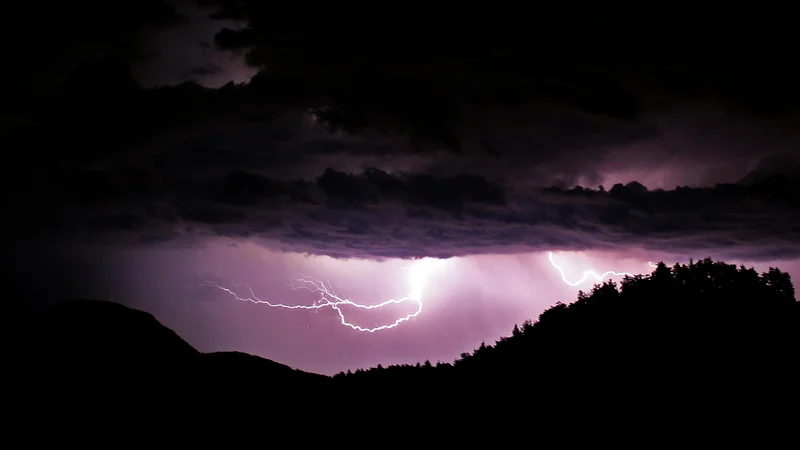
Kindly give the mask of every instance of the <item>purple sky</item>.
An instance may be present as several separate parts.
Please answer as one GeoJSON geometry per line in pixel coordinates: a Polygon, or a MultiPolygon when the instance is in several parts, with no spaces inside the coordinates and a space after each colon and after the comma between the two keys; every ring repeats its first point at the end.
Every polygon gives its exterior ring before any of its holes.
{"type": "MultiPolygon", "coordinates": [[[[590,290],[593,280],[575,288],[564,284],[544,253],[523,253],[512,255],[483,255],[449,259],[431,272],[422,297],[423,311],[415,318],[392,329],[372,333],[360,332],[342,326],[336,313],[329,308],[313,311],[280,309],[239,301],[212,288],[190,288],[207,279],[224,285],[247,284],[263,299],[286,304],[312,304],[318,297],[310,293],[291,290],[287,285],[303,274],[328,278],[342,296],[367,305],[405,296],[409,292],[408,273],[404,268],[414,263],[407,260],[338,260],[323,256],[308,256],[270,251],[256,244],[243,242],[234,247],[229,241],[213,243],[202,249],[83,250],[85,261],[108,261],[102,270],[95,269],[91,284],[71,289],[73,293],[100,298],[109,298],[149,312],[201,351],[237,350],[259,355],[303,370],[328,374],[383,364],[414,363],[427,359],[449,361],[485,342],[490,343],[510,333],[513,324],[534,318],[555,301],[573,301],[579,289],[590,290]]],[[[657,255],[622,251],[615,254],[564,252],[554,254],[569,280],[578,280],[585,270],[648,273],[648,256],[658,261],[657,255]]],[[[410,303],[380,311],[360,312],[344,308],[349,320],[365,327],[389,323],[415,309],[410,303]]],[[[796,280],[800,275],[800,260],[753,264],[761,272],[773,264],[789,272],[796,280]]],[[[59,279],[51,273],[62,266],[41,266],[49,280],[59,279]]],[[[69,253],[73,266],[77,266],[74,250],[69,253]]],[[[48,286],[57,297],[59,285],[48,286]]]]}
{"type": "MultiPolygon", "coordinates": [[[[203,0],[217,9],[199,10],[194,0],[169,0],[177,15],[151,1],[64,3],[53,11],[19,3],[21,24],[35,16],[45,33],[25,29],[16,34],[41,43],[11,49],[17,68],[2,85],[10,95],[0,122],[6,208],[15,218],[3,224],[11,242],[5,256],[7,288],[36,301],[89,297],[120,302],[149,312],[201,351],[234,350],[252,353],[305,370],[327,374],[381,364],[450,361],[484,341],[491,343],[558,301],[573,301],[579,288],[565,285],[546,255],[551,250],[572,280],[587,270],[649,273],[648,261],[682,262],[705,257],[766,269],[772,264],[800,279],[800,94],[794,61],[765,55],[753,40],[762,38],[775,48],[790,27],[751,25],[767,34],[710,33],[703,17],[679,27],[661,16],[657,24],[627,13],[584,18],[568,7],[514,10],[464,7],[463,21],[452,21],[450,8],[429,8],[413,35],[403,34],[419,15],[409,7],[378,28],[340,5],[265,4],[254,0],[203,0]],[[245,283],[261,298],[277,303],[312,305],[317,296],[288,287],[304,274],[327,279],[341,295],[366,306],[409,295],[410,257],[451,256],[428,275],[421,314],[389,330],[367,334],[342,326],[334,309],[290,310],[243,302],[201,282],[209,280],[227,288],[245,283]],[[723,46],[704,40],[710,34],[744,41],[723,46]],[[575,37],[552,49],[552,35],[566,30],[575,37]],[[618,45],[633,36],[649,45],[618,45]]],[[[341,310],[352,323],[373,328],[414,311],[413,302],[374,311],[341,310]]]]}

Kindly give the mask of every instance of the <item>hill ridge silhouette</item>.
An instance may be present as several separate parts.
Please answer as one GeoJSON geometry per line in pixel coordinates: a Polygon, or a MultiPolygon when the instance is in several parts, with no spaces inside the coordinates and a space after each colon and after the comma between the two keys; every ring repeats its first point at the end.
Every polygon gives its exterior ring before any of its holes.
{"type": "Polygon", "coordinates": [[[98,401],[110,409],[126,403],[150,406],[168,401],[173,408],[202,411],[210,405],[270,405],[262,414],[276,421],[290,421],[308,414],[336,414],[339,408],[370,420],[373,408],[429,401],[426,392],[436,399],[430,408],[414,412],[416,419],[427,418],[435,422],[442,413],[466,417],[487,408],[506,411],[519,403],[521,392],[534,399],[540,414],[571,414],[570,405],[597,408],[611,406],[662,415],[689,403],[720,411],[792,409],[799,394],[793,379],[800,340],[800,307],[789,275],[774,267],[764,273],[708,259],[670,267],[660,262],[652,273],[597,284],[588,292],[580,291],[574,303],[556,303],[537,318],[514,326],[510,336],[502,337],[492,344],[481,343],[472,353],[465,352],[453,362],[380,366],[327,376],[305,372],[268,359],[239,352],[200,353],[149,314],[105,302],[74,302],[51,309],[50,316],[37,315],[17,322],[28,330],[27,336],[40,335],[31,345],[18,338],[13,366],[14,385],[45,401],[66,403],[98,401]],[[81,342],[91,344],[81,350],[69,347],[81,342]],[[99,340],[98,330],[115,330],[99,340]],[[64,318],[78,321],[70,326],[63,325],[64,318]],[[56,335],[62,341],[48,350],[56,335]],[[74,330],[73,338],[63,330],[74,330]]]}

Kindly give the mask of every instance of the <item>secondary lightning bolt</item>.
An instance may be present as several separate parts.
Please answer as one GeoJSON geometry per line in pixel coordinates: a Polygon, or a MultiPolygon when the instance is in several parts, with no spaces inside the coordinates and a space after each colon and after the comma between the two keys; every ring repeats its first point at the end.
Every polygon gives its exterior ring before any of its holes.
{"type": "Polygon", "coordinates": [[[294,290],[306,290],[320,294],[320,298],[311,305],[290,305],[279,303],[275,303],[259,298],[250,287],[245,286],[250,293],[250,297],[242,297],[232,290],[212,281],[204,281],[196,287],[206,286],[216,288],[238,300],[274,307],[288,309],[316,310],[324,308],[331,308],[338,313],[341,324],[357,331],[372,333],[393,328],[419,315],[423,309],[422,294],[431,266],[441,260],[431,260],[427,259],[415,262],[409,269],[410,277],[411,291],[409,295],[403,298],[387,300],[376,304],[361,304],[339,296],[333,289],[330,282],[326,283],[312,276],[303,275],[298,279],[299,285],[289,285],[294,290]],[[392,323],[371,328],[362,327],[347,320],[341,307],[346,305],[365,310],[372,310],[382,308],[394,304],[400,304],[410,302],[418,305],[414,311],[397,319],[392,323]]]}
{"type": "Polygon", "coordinates": [[[550,262],[559,272],[564,283],[570,286],[575,287],[587,281],[591,277],[595,278],[597,281],[602,282],[606,280],[608,276],[633,276],[633,274],[623,272],[607,271],[601,274],[599,274],[592,270],[586,270],[578,281],[574,282],[570,282],[567,278],[563,270],[554,260],[554,256],[552,252],[549,252],[548,256],[550,262]]]}

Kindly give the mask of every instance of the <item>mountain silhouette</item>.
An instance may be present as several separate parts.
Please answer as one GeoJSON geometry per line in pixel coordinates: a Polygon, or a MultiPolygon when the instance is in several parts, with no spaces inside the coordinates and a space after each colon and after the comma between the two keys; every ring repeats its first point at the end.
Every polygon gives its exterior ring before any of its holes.
{"type": "Polygon", "coordinates": [[[46,390],[56,379],[61,386],[66,384],[88,396],[106,391],[145,388],[152,391],[185,391],[254,376],[266,383],[299,383],[330,382],[329,377],[303,372],[273,361],[238,352],[200,353],[174,332],[160,323],[150,314],[115,303],[95,300],[76,300],[56,305],[42,312],[28,314],[17,318],[12,327],[15,338],[12,353],[17,382],[24,385],[36,385],[46,390]]]}
{"type": "Polygon", "coordinates": [[[25,393],[24,405],[104,405],[97,410],[117,411],[134,405],[152,411],[155,407],[187,415],[209,411],[259,408],[257,417],[270,423],[305,423],[303,417],[332,417],[346,413],[348,421],[385,419],[403,408],[414,409],[404,419],[441,427],[441,417],[468,419],[486,411],[506,411],[510,418],[574,415],[577,404],[588,422],[605,422],[605,407],[634,412],[645,421],[714,410],[713,420],[750,411],[794,411],[799,396],[795,374],[800,345],[800,308],[790,276],[775,267],[764,273],[707,259],[669,267],[660,262],[651,274],[628,277],[618,284],[610,280],[578,294],[577,300],[568,304],[557,302],[534,321],[526,321],[493,344],[482,344],[453,361],[359,369],[331,377],[300,371],[274,361],[238,352],[200,353],[149,314],[105,301],[74,301],[12,321],[11,381],[6,383],[25,393]],[[528,413],[511,413],[523,401],[528,413]]]}

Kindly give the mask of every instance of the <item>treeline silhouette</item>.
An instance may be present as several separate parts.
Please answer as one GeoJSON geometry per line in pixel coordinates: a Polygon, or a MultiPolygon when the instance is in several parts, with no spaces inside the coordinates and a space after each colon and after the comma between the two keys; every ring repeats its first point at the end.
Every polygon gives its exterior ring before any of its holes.
{"type": "MultiPolygon", "coordinates": [[[[618,284],[611,280],[594,286],[590,292],[579,292],[577,300],[569,305],[559,302],[542,313],[536,322],[526,321],[492,345],[482,344],[471,353],[464,353],[452,363],[382,366],[339,373],[333,379],[345,384],[422,382],[451,386],[483,382],[485,386],[532,385],[545,386],[555,383],[572,392],[614,389],[616,393],[653,392],[695,392],[699,389],[744,391],[748,388],[762,389],[753,383],[773,383],[791,376],[795,369],[800,339],[800,308],[790,276],[774,267],[761,275],[751,268],[739,267],[707,258],[669,267],[662,262],[648,275],[627,276],[618,284]]],[[[557,395],[563,397],[566,393],[562,387],[557,395]]]]}
{"type": "MultiPolygon", "coordinates": [[[[39,313],[6,321],[14,338],[6,355],[6,404],[21,432],[50,419],[80,427],[88,418],[139,423],[143,420],[172,425],[177,419],[208,420],[224,416],[241,424],[268,424],[271,431],[324,442],[338,437],[339,429],[329,428],[331,433],[309,433],[317,419],[399,436],[409,427],[425,429],[470,443],[476,436],[496,436],[499,429],[536,429],[539,443],[549,434],[559,442],[567,438],[596,439],[584,426],[649,439],[655,435],[648,428],[666,426],[669,436],[695,433],[686,424],[690,416],[705,431],[729,428],[739,420],[752,430],[755,418],[775,428],[778,420],[791,422],[796,417],[798,344],[800,340],[800,310],[789,275],[774,268],[760,275],[755,270],[706,259],[670,267],[660,262],[651,274],[628,277],[618,284],[610,280],[580,294],[573,304],[558,303],[491,345],[484,344],[450,363],[440,362],[361,369],[329,377],[296,370],[270,360],[236,352],[200,353],[149,314],[108,302],[76,301],[39,313]],[[551,431],[541,420],[558,421],[565,430],[551,431]],[[478,420],[482,429],[463,429],[478,420]]],[[[512,434],[511,440],[529,439],[526,434],[512,434]]]]}

